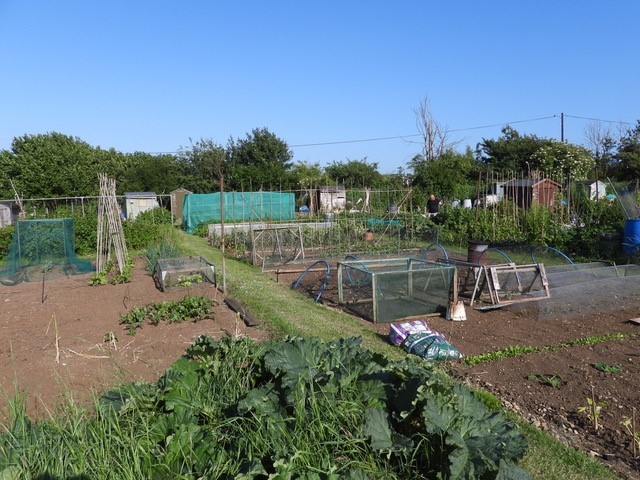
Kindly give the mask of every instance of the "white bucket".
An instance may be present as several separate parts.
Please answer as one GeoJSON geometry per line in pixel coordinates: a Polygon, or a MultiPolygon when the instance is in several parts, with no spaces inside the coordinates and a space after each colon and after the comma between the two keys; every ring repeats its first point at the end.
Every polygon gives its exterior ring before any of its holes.
{"type": "Polygon", "coordinates": [[[462,202],[462,207],[464,208],[468,208],[468,209],[472,208],[472,200],[470,199],[464,199],[462,202]]]}

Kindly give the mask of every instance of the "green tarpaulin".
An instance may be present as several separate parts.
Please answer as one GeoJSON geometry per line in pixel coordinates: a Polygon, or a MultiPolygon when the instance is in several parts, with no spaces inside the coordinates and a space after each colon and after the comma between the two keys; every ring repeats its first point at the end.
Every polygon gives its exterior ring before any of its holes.
{"type": "MultiPolygon", "coordinates": [[[[234,222],[276,220],[291,220],[295,218],[295,197],[293,193],[258,192],[224,192],[224,215],[225,221],[234,222]]],[[[190,234],[202,222],[216,223],[221,221],[221,215],[220,193],[212,193],[208,194],[187,194],[184,199],[183,212],[183,228],[190,234]]]]}

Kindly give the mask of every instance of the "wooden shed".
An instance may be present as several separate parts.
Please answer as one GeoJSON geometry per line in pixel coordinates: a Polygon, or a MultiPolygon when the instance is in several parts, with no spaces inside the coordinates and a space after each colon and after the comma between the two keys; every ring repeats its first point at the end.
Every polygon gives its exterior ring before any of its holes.
{"type": "Polygon", "coordinates": [[[540,179],[514,179],[504,184],[504,196],[517,204],[520,208],[527,208],[533,205],[544,205],[550,208],[555,202],[556,195],[560,192],[561,188],[560,184],[548,178],[540,179]]]}

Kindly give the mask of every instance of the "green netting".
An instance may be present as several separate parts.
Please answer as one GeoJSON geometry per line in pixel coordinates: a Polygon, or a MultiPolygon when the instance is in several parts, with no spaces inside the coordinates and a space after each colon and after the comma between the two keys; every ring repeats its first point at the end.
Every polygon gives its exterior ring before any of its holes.
{"type": "MultiPolygon", "coordinates": [[[[291,220],[295,218],[295,195],[291,193],[267,192],[225,192],[223,197],[224,203],[224,215],[225,221],[234,222],[270,220],[291,220]]],[[[221,218],[220,192],[209,194],[187,194],[184,199],[183,212],[183,227],[188,233],[192,233],[197,226],[203,222],[219,222],[221,218]]]]}
{"type": "Polygon", "coordinates": [[[415,258],[389,258],[373,260],[346,260],[338,263],[339,302],[359,315],[377,322],[393,322],[404,318],[418,316],[446,310],[448,303],[451,286],[454,276],[455,267],[426,261],[415,258]]]}
{"type": "Polygon", "coordinates": [[[29,220],[18,220],[16,224],[8,254],[0,268],[0,283],[7,285],[12,285],[22,281],[30,281],[41,280],[44,274],[48,277],[92,272],[94,267],[90,261],[80,259],[76,257],[74,245],[75,223],[74,219],[65,218],[63,219],[29,220]]]}

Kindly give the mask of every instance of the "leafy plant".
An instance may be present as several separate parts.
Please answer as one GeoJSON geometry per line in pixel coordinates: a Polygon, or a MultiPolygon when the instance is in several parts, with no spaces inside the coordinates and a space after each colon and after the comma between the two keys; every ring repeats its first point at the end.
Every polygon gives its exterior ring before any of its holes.
{"type": "Polygon", "coordinates": [[[592,386],[591,397],[586,397],[587,405],[578,408],[578,413],[582,413],[585,414],[590,423],[593,427],[596,432],[598,431],[600,424],[600,419],[602,410],[606,405],[606,403],[600,403],[596,402],[594,392],[592,386]]]}
{"type": "Polygon", "coordinates": [[[203,282],[203,278],[201,274],[195,274],[191,275],[179,275],[175,285],[179,286],[183,286],[187,287],[193,284],[199,284],[203,282]]]}
{"type": "Polygon", "coordinates": [[[620,422],[628,434],[630,435],[631,439],[633,454],[633,459],[638,458],[638,452],[640,448],[640,435],[637,430],[636,425],[636,408],[632,406],[632,417],[623,417],[623,420],[620,422]]]}
{"type": "Polygon", "coordinates": [[[206,238],[209,234],[209,222],[200,222],[194,229],[192,234],[197,237],[206,238]]]}
{"type": "Polygon", "coordinates": [[[108,343],[118,342],[118,338],[116,334],[112,331],[109,331],[103,335],[103,342],[108,343]]]}
{"type": "Polygon", "coordinates": [[[467,357],[464,362],[469,365],[476,365],[482,363],[499,360],[508,357],[516,357],[531,353],[546,351],[554,351],[560,349],[584,345],[592,345],[608,341],[627,338],[630,335],[618,332],[614,332],[598,336],[593,336],[583,337],[558,344],[539,346],[511,346],[491,352],[467,357]]]}
{"type": "Polygon", "coordinates": [[[564,383],[560,376],[556,374],[551,374],[547,375],[541,374],[532,374],[527,377],[527,380],[537,382],[543,385],[549,386],[553,388],[560,388],[564,383]]]}
{"type": "Polygon", "coordinates": [[[101,271],[103,272],[98,272],[91,276],[89,280],[89,285],[94,286],[102,285],[106,285],[107,283],[107,271],[101,271]]]}
{"type": "Polygon", "coordinates": [[[97,272],[89,278],[89,285],[93,286],[106,285],[107,283],[114,284],[128,283],[130,281],[134,266],[135,266],[135,262],[133,258],[130,257],[126,259],[124,267],[121,273],[117,271],[112,260],[107,263],[101,272],[97,272]]]}
{"type": "Polygon", "coordinates": [[[115,272],[112,268],[111,274],[110,283],[115,285],[116,284],[126,283],[130,282],[135,262],[133,258],[130,257],[126,259],[122,272],[115,272]]]}
{"type": "Polygon", "coordinates": [[[623,372],[622,366],[618,365],[610,365],[604,362],[598,362],[594,364],[593,363],[594,369],[595,368],[600,371],[609,374],[618,374],[623,372]]]}
{"type": "Polygon", "coordinates": [[[179,323],[190,319],[194,322],[199,321],[208,316],[211,316],[211,307],[217,303],[213,300],[203,296],[186,296],[178,301],[171,301],[159,302],[147,305],[143,307],[135,307],[125,314],[121,314],[120,324],[127,326],[129,335],[135,335],[137,329],[142,327],[145,321],[152,325],[156,326],[163,321],[169,323],[179,323]]]}
{"type": "Polygon", "coordinates": [[[133,336],[138,328],[141,328],[147,316],[147,309],[144,307],[139,308],[134,306],[129,312],[125,314],[121,314],[120,322],[119,323],[127,326],[129,335],[133,336]]]}

